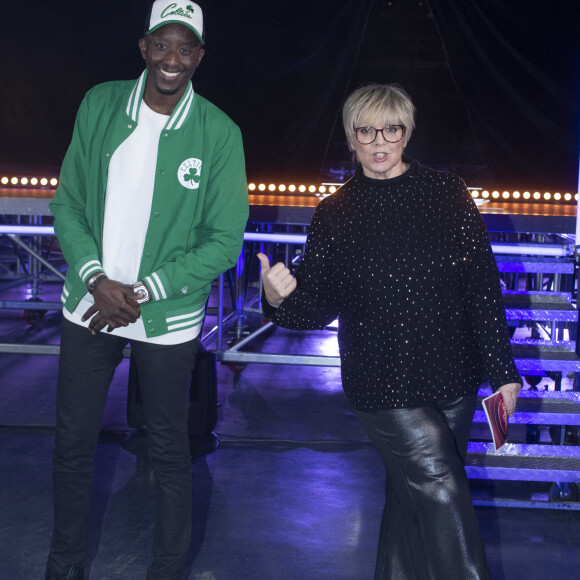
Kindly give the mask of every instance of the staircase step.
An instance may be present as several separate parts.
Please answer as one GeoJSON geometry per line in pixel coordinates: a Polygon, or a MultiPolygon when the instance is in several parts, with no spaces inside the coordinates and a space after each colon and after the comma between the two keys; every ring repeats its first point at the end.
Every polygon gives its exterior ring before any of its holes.
{"type": "Polygon", "coordinates": [[[524,294],[504,293],[503,297],[506,315],[507,320],[559,321],[562,322],[576,322],[578,319],[578,313],[574,305],[569,300],[562,296],[557,295],[537,294],[524,294]]]}
{"type": "Polygon", "coordinates": [[[516,338],[511,338],[511,345],[520,345],[543,346],[560,346],[575,351],[576,347],[576,341],[562,341],[554,340],[554,341],[542,339],[530,338],[524,338],[520,339],[516,338]]]}
{"type": "Polygon", "coordinates": [[[576,482],[580,481],[580,447],[573,446],[515,444],[507,443],[496,453],[491,443],[469,442],[466,465],[466,473],[470,479],[481,479],[527,481],[576,482]]]}
{"type": "MultiPolygon", "coordinates": [[[[513,424],[554,425],[580,425],[580,392],[574,391],[546,391],[522,390],[518,397],[515,414],[508,420],[513,424]]],[[[474,415],[473,423],[486,423],[485,412],[479,406],[474,415]]],[[[478,393],[479,400],[491,394],[491,388],[481,388],[478,393]]]]}
{"type": "MultiPolygon", "coordinates": [[[[580,404],[580,391],[567,390],[565,391],[557,391],[525,389],[519,392],[518,399],[540,399],[544,400],[547,399],[551,401],[560,400],[569,401],[580,404]]],[[[483,386],[478,389],[478,398],[484,398],[491,395],[493,390],[488,386],[483,386]]]]}
{"type": "Polygon", "coordinates": [[[572,300],[572,293],[570,292],[553,291],[547,290],[508,290],[504,288],[502,290],[502,294],[507,295],[539,296],[559,296],[571,302],[572,300]]]}
{"type": "Polygon", "coordinates": [[[533,374],[538,371],[551,371],[574,372],[580,371],[580,357],[572,350],[563,346],[518,344],[513,344],[512,349],[516,365],[521,374],[533,374]]]}
{"type": "Polygon", "coordinates": [[[574,265],[571,259],[561,258],[537,257],[523,257],[516,256],[496,255],[496,261],[499,272],[526,273],[549,273],[574,274],[574,265]]]}

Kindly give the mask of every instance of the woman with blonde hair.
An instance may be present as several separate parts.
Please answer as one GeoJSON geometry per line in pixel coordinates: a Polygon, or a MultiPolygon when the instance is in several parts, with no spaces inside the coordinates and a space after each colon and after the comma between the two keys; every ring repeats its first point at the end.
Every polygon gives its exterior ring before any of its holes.
{"type": "Polygon", "coordinates": [[[375,580],[461,580],[490,578],[464,466],[478,387],[488,381],[494,391],[500,390],[511,415],[522,382],[513,360],[498,276],[485,225],[463,181],[453,174],[436,172],[402,156],[414,128],[414,105],[402,87],[387,84],[363,86],[348,97],[342,112],[347,141],[360,166],[355,175],[334,194],[323,200],[315,210],[303,259],[294,279],[282,262],[270,267],[268,258],[261,253],[264,313],[276,324],[295,329],[320,329],[338,317],[342,380],[344,391],[363,429],[376,446],[386,467],[386,498],[381,525],[375,580]]]}

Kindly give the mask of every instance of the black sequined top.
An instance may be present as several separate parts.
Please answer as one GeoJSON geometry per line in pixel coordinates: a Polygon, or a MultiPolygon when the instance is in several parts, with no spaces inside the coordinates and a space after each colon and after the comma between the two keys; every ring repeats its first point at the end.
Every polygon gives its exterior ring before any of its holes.
{"type": "Polygon", "coordinates": [[[276,324],[293,329],[320,329],[338,317],[342,380],[344,391],[352,407],[361,410],[409,407],[428,401],[450,399],[474,393],[482,382],[489,381],[494,390],[507,383],[522,381],[513,361],[497,269],[484,222],[463,181],[453,174],[433,171],[413,162],[405,173],[392,179],[380,180],[368,178],[360,171],[334,194],[323,200],[315,210],[303,259],[297,273],[298,289],[276,310],[263,301],[264,311],[276,324]]]}

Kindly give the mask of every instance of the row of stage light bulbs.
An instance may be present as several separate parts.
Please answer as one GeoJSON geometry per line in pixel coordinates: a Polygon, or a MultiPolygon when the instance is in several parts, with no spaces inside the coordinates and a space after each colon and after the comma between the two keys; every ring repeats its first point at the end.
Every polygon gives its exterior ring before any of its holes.
{"type": "MultiPolygon", "coordinates": [[[[553,200],[558,201],[565,201],[578,200],[578,194],[567,193],[563,194],[557,192],[553,194],[549,192],[541,193],[537,191],[532,193],[528,191],[521,192],[517,191],[511,192],[505,191],[501,192],[484,190],[480,188],[469,188],[471,194],[473,198],[480,198],[494,200],[518,200],[549,201],[553,200]]],[[[318,186],[312,185],[308,186],[302,185],[279,185],[271,184],[267,185],[263,183],[258,185],[251,183],[248,186],[249,191],[268,192],[274,193],[278,191],[283,193],[287,191],[293,193],[297,192],[302,193],[308,192],[320,196],[328,195],[333,193],[339,188],[341,184],[325,184],[318,186]]]]}
{"type": "MultiPolygon", "coordinates": [[[[282,192],[288,191],[292,193],[298,192],[303,194],[307,191],[314,194],[334,193],[341,184],[315,186],[295,185],[281,185],[277,186],[272,184],[268,186],[264,184],[258,184],[251,183],[247,185],[250,192],[257,190],[262,192],[267,190],[271,192],[277,191],[282,192]]],[[[58,184],[58,178],[18,177],[12,177],[2,176],[0,179],[0,184],[6,186],[12,185],[15,186],[41,186],[45,187],[49,185],[55,188],[58,184]]]]}
{"type": "Polygon", "coordinates": [[[263,183],[260,184],[250,183],[248,185],[248,189],[251,193],[256,191],[263,192],[267,191],[273,193],[277,191],[284,193],[287,191],[291,193],[304,193],[308,192],[318,196],[332,194],[342,185],[340,184],[323,184],[319,186],[312,185],[308,186],[304,185],[296,185],[292,184],[287,186],[283,184],[277,186],[274,184],[267,185],[263,183]]]}
{"type": "MultiPolygon", "coordinates": [[[[565,201],[578,200],[578,194],[564,193],[566,194],[545,192],[545,193],[525,191],[521,193],[519,191],[509,192],[490,191],[479,188],[469,188],[473,198],[479,198],[493,200],[515,200],[552,201],[565,201]]],[[[262,184],[248,183],[249,192],[274,192],[304,193],[308,192],[317,196],[325,196],[334,193],[342,184],[323,184],[318,186],[312,185],[288,185],[262,184]]],[[[27,186],[57,187],[58,183],[58,178],[36,177],[10,177],[2,176],[0,180],[1,185],[27,186]]]]}
{"type": "Polygon", "coordinates": [[[488,190],[482,190],[478,188],[469,188],[473,198],[478,198],[498,200],[520,199],[538,201],[549,201],[553,200],[558,201],[564,200],[565,201],[578,200],[578,194],[574,194],[568,193],[562,194],[558,192],[552,194],[549,192],[541,193],[537,191],[533,193],[526,191],[522,193],[518,191],[511,192],[505,191],[502,192],[496,191],[489,192],[488,190]]]}
{"type": "Polygon", "coordinates": [[[55,188],[58,184],[58,179],[53,177],[54,178],[48,178],[44,177],[40,178],[36,177],[13,177],[11,178],[4,176],[0,178],[0,182],[2,185],[27,186],[29,185],[34,186],[40,186],[45,187],[49,185],[55,188]]]}

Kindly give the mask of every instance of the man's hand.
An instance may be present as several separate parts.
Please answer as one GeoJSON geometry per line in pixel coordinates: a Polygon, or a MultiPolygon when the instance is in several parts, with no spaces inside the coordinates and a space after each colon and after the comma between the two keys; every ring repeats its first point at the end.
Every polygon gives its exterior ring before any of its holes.
{"type": "Polygon", "coordinates": [[[92,294],[95,302],[85,313],[82,318],[83,322],[91,318],[89,329],[94,336],[108,325],[107,332],[111,332],[114,328],[127,326],[137,320],[140,315],[139,305],[135,300],[140,296],[135,293],[132,285],[124,284],[114,280],[104,279],[92,294]]]}
{"type": "Polygon", "coordinates": [[[272,268],[270,264],[268,257],[262,253],[258,253],[257,256],[261,263],[263,285],[266,298],[269,304],[275,307],[280,306],[284,299],[288,297],[297,287],[296,279],[293,277],[288,268],[281,262],[276,263],[272,268]]]}
{"type": "Polygon", "coordinates": [[[516,405],[517,397],[522,387],[522,385],[518,383],[511,383],[502,386],[498,389],[502,394],[503,399],[505,404],[508,415],[511,416],[514,414],[516,405]]]}

